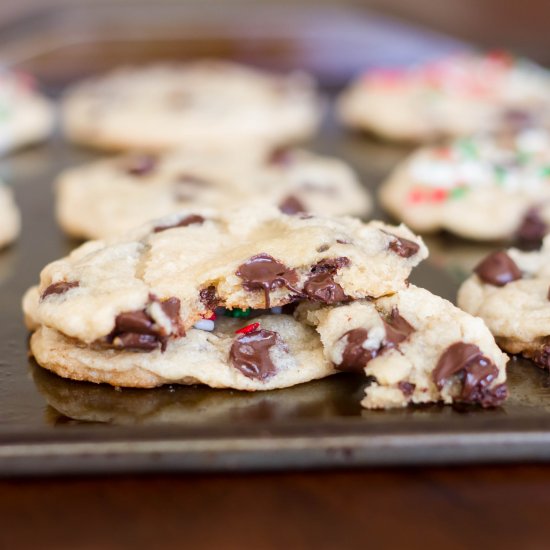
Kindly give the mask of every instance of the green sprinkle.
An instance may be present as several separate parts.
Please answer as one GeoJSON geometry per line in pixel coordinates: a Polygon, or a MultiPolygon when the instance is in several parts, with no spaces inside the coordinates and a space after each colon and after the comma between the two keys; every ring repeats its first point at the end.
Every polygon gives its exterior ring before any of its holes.
{"type": "Polygon", "coordinates": [[[530,161],[531,155],[528,153],[520,151],[519,153],[518,151],[518,159],[519,163],[523,165],[530,161]]]}
{"type": "Polygon", "coordinates": [[[450,192],[450,196],[452,199],[456,199],[464,197],[468,191],[466,187],[459,187],[452,189],[450,192]]]}
{"type": "Polygon", "coordinates": [[[550,166],[546,166],[540,169],[540,176],[545,178],[550,177],[550,166]]]}
{"type": "Polygon", "coordinates": [[[469,158],[477,158],[477,151],[476,147],[472,141],[468,139],[461,139],[458,143],[459,149],[463,155],[469,158]]]}
{"type": "Polygon", "coordinates": [[[245,318],[249,316],[251,312],[251,311],[250,307],[244,310],[239,308],[235,308],[235,309],[225,311],[225,315],[230,317],[239,318],[245,318]]]}
{"type": "Polygon", "coordinates": [[[498,183],[502,184],[504,182],[506,175],[506,169],[502,166],[494,166],[495,175],[497,179],[498,183]]]}

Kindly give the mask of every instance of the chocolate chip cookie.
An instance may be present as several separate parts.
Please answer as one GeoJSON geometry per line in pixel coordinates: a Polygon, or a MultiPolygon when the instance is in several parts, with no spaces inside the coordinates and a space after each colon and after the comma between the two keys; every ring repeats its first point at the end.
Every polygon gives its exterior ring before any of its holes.
{"type": "Polygon", "coordinates": [[[321,109],[313,81],[308,75],[296,72],[285,75],[276,75],[228,62],[208,60],[201,61],[120,68],[104,75],[81,82],[69,89],[63,101],[62,110],[64,130],[68,138],[79,143],[95,147],[120,150],[137,149],[151,151],[165,150],[180,146],[203,150],[219,150],[229,147],[242,149],[260,143],[268,147],[275,147],[307,138],[315,132],[320,118],[321,109]]]}
{"type": "Polygon", "coordinates": [[[182,151],[160,155],[132,154],[112,159],[105,159],[65,171],[59,177],[57,188],[57,218],[63,229],[70,235],[81,238],[103,238],[123,232],[149,220],[185,209],[206,207],[223,208],[247,204],[277,206],[286,214],[354,215],[364,216],[369,212],[371,205],[369,194],[360,184],[354,172],[342,161],[299,150],[280,150],[270,154],[256,148],[249,148],[237,154],[226,152],[213,155],[182,151]]]}

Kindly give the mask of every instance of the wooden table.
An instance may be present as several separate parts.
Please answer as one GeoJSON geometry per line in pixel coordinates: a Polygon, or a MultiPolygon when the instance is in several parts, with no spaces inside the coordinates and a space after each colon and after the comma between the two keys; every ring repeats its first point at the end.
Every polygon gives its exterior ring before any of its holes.
{"type": "Polygon", "coordinates": [[[548,549],[548,510],[550,506],[550,467],[531,466],[442,469],[411,469],[308,473],[68,479],[0,481],[0,548],[86,548],[107,550],[111,548],[130,547],[134,549],[167,547],[233,549],[369,548],[446,549],[497,548],[548,549]]]}

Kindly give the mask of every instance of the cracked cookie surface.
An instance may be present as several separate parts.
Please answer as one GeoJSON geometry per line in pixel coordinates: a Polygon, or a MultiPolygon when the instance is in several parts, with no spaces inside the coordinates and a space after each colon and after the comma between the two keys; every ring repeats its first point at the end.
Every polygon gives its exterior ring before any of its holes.
{"type": "Polygon", "coordinates": [[[462,311],[447,301],[424,290],[411,285],[395,294],[372,301],[357,301],[332,307],[317,307],[302,303],[297,310],[297,318],[314,326],[320,335],[326,358],[340,371],[362,372],[372,378],[361,405],[369,409],[385,409],[432,402],[480,404],[485,407],[498,406],[507,396],[505,367],[508,357],[501,352],[483,321],[462,311]]]}

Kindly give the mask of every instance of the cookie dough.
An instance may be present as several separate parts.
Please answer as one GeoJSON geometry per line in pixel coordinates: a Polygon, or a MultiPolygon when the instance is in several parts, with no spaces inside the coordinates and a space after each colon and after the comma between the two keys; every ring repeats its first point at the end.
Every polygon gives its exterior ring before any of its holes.
{"type": "Polygon", "coordinates": [[[351,215],[364,216],[370,211],[371,201],[368,192],[362,187],[353,171],[342,161],[299,150],[282,150],[270,155],[248,149],[237,155],[232,153],[204,154],[186,151],[179,151],[162,155],[132,154],[120,157],[100,160],[80,167],[69,169],[60,175],[57,186],[57,218],[64,231],[75,237],[89,239],[105,238],[128,230],[149,220],[190,208],[210,207],[223,209],[244,205],[273,205],[290,214],[305,212],[323,215],[351,215]]]}
{"type": "Polygon", "coordinates": [[[19,234],[20,228],[20,214],[17,206],[14,200],[12,191],[5,185],[0,182],[0,248],[9,244],[15,240],[19,234]]]}
{"type": "Polygon", "coordinates": [[[417,142],[428,141],[445,136],[461,136],[491,128],[500,117],[503,111],[511,109],[521,109],[536,113],[543,107],[548,108],[550,93],[550,77],[547,71],[525,60],[515,58],[503,52],[495,52],[485,55],[470,53],[457,54],[422,65],[403,69],[377,69],[362,75],[346,89],[338,100],[338,110],[343,123],[353,128],[370,131],[386,139],[417,142]]]}
{"type": "Polygon", "coordinates": [[[396,294],[373,301],[360,301],[329,307],[302,304],[298,306],[297,317],[314,326],[320,335],[326,358],[340,371],[364,372],[371,380],[361,405],[369,409],[385,409],[432,402],[481,404],[484,408],[500,405],[507,397],[505,365],[508,357],[501,352],[483,321],[462,311],[447,301],[424,290],[411,285],[396,294]]]}
{"type": "Polygon", "coordinates": [[[456,139],[445,146],[423,148],[399,165],[380,188],[380,201],[386,210],[418,232],[427,233],[443,229],[468,239],[484,241],[497,240],[517,240],[534,245],[540,245],[542,238],[550,229],[550,133],[547,127],[535,124],[525,112],[510,111],[498,129],[491,133],[456,139]]]}
{"type": "Polygon", "coordinates": [[[312,79],[304,73],[296,72],[285,75],[276,75],[225,61],[197,61],[186,63],[158,64],[149,66],[120,68],[109,73],[75,84],[67,93],[62,104],[64,129],[68,138],[78,143],[95,147],[119,150],[136,149],[150,151],[164,150],[179,146],[203,150],[237,149],[258,144],[275,147],[308,138],[317,130],[321,112],[320,103],[312,79]]]}
{"type": "Polygon", "coordinates": [[[0,156],[11,151],[46,139],[52,131],[54,122],[54,113],[53,104],[37,91],[33,78],[29,75],[18,71],[0,71],[0,156]]]}
{"type": "Polygon", "coordinates": [[[516,354],[521,353],[543,368],[550,369],[550,237],[546,237],[540,251],[524,252],[516,249],[500,250],[492,253],[477,265],[473,274],[462,284],[458,294],[458,305],[466,311],[483,319],[502,348],[510,353],[516,354]]]}

